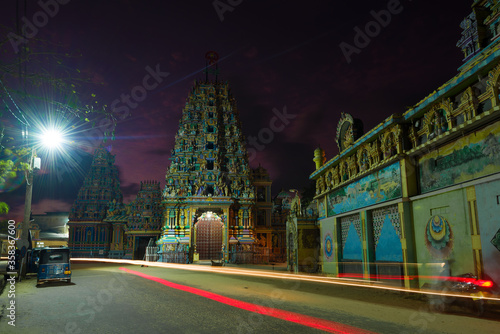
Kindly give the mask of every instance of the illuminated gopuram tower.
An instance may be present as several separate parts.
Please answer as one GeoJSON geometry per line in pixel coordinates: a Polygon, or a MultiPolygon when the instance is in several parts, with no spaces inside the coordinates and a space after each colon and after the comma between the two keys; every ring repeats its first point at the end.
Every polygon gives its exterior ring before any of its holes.
{"type": "Polygon", "coordinates": [[[115,157],[105,147],[101,146],[94,151],[94,156],[90,170],[84,180],[83,184],[78,193],[77,198],[71,208],[68,225],[69,227],[69,236],[68,245],[71,250],[73,257],[108,257],[110,249],[110,242],[112,230],[111,225],[103,220],[109,213],[111,208],[123,206],[122,201],[122,194],[118,174],[118,170],[115,164],[115,157]]]}
{"type": "Polygon", "coordinates": [[[251,214],[255,204],[255,189],[252,183],[245,142],[235,101],[231,94],[227,83],[207,81],[203,82],[195,82],[186,102],[175,139],[175,145],[170,158],[171,162],[166,174],[166,185],[163,193],[164,215],[164,224],[161,237],[157,242],[160,247],[161,262],[186,262],[190,260],[220,260],[231,261],[238,257],[239,262],[244,258],[241,254],[250,251],[253,243],[254,219],[251,214]]]}

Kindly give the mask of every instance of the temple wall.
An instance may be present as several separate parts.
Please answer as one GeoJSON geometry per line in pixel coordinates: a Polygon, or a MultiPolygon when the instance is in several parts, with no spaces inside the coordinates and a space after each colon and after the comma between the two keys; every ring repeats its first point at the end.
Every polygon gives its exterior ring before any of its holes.
{"type": "Polygon", "coordinates": [[[478,221],[481,238],[481,244],[483,260],[484,273],[496,282],[500,282],[500,225],[499,221],[500,213],[500,180],[497,180],[477,185],[476,188],[478,221]]]}
{"type": "MultiPolygon", "coordinates": [[[[474,273],[474,265],[469,218],[469,213],[467,209],[467,195],[465,189],[458,189],[413,201],[413,217],[414,227],[413,234],[415,245],[419,276],[456,275],[467,273],[474,273]]],[[[420,278],[420,285],[433,281],[431,279],[420,278]]]]}
{"type": "Polygon", "coordinates": [[[331,274],[338,274],[338,269],[337,265],[338,259],[338,252],[336,238],[336,219],[332,217],[330,218],[320,220],[321,249],[321,255],[322,269],[324,273],[331,274]]]}

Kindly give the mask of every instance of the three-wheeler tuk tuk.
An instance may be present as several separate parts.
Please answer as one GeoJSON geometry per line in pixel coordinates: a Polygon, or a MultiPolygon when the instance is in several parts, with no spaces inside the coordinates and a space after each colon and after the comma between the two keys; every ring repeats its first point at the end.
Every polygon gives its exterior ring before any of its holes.
{"type": "Polygon", "coordinates": [[[71,283],[70,251],[68,247],[45,247],[39,250],[39,258],[37,280],[37,285],[43,282],[50,281],[64,281],[71,283]]]}

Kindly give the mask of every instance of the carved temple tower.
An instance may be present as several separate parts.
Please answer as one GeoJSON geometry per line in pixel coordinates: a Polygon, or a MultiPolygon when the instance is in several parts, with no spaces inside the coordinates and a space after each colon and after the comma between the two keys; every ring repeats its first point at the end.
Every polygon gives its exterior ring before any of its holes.
{"type": "Polygon", "coordinates": [[[160,247],[161,261],[170,262],[181,262],[188,257],[196,259],[228,260],[249,249],[254,242],[254,218],[252,214],[256,199],[247,153],[236,104],[227,83],[207,81],[203,82],[196,82],[188,97],[183,111],[171,156],[171,162],[166,174],[166,184],[163,193],[164,212],[163,216],[164,224],[161,237],[158,243],[160,247]]]}
{"type": "Polygon", "coordinates": [[[129,204],[129,208],[128,221],[124,228],[126,240],[126,249],[125,258],[136,259],[143,260],[146,247],[152,238],[154,242],[159,238],[162,225],[162,194],[159,181],[145,181],[140,183],[140,189],[135,200],[129,204]]]}
{"type": "Polygon", "coordinates": [[[78,193],[77,198],[70,210],[68,226],[69,226],[69,240],[68,244],[74,257],[107,257],[110,249],[110,241],[111,225],[103,221],[111,204],[118,205],[122,205],[122,194],[118,174],[118,170],[114,164],[115,160],[114,156],[109,153],[105,147],[101,146],[95,150],[90,170],[84,180],[83,184],[78,193]]]}

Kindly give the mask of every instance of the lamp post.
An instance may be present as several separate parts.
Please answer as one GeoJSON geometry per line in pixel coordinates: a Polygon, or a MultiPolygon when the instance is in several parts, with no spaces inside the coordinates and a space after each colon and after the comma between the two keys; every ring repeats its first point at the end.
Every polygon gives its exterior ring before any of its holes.
{"type": "Polygon", "coordinates": [[[33,148],[30,153],[28,168],[25,172],[26,184],[25,205],[24,214],[24,218],[22,224],[21,233],[20,237],[18,241],[18,249],[20,249],[21,264],[20,267],[20,274],[21,278],[24,278],[26,274],[26,255],[30,245],[29,236],[29,230],[31,211],[33,180],[34,171],[40,169],[40,158],[36,156],[36,149],[33,148]]]}
{"type": "MultiPolygon", "coordinates": [[[[36,154],[36,148],[32,148],[30,153],[27,170],[25,171],[26,187],[24,217],[21,228],[21,235],[17,242],[18,249],[20,250],[20,263],[19,276],[24,279],[27,269],[26,254],[31,245],[29,235],[33,186],[34,172],[40,169],[41,165],[41,159],[36,154]]],[[[62,134],[56,130],[45,130],[40,137],[41,142],[43,146],[49,148],[49,149],[57,147],[63,142],[62,134]]]]}

